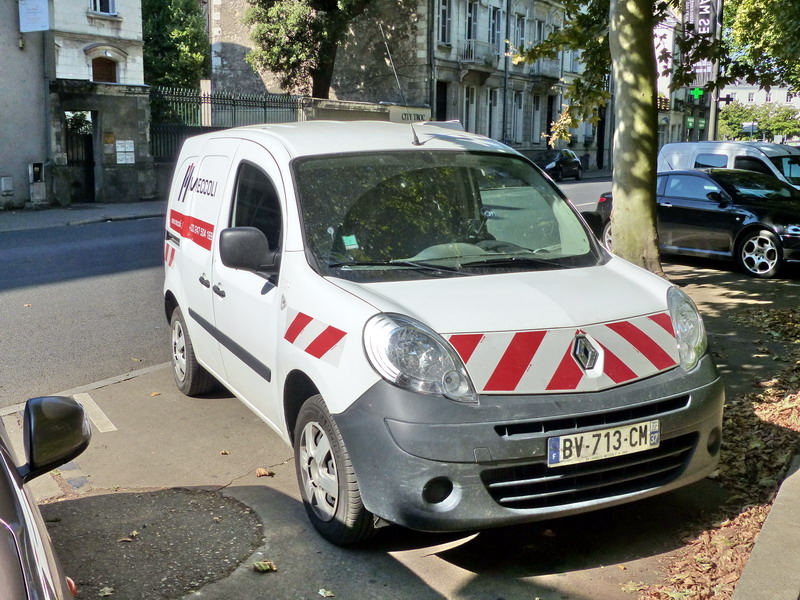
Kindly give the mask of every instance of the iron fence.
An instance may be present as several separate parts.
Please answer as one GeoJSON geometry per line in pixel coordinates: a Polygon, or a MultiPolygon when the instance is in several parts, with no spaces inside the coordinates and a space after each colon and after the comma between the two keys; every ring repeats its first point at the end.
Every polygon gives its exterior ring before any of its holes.
{"type": "Polygon", "coordinates": [[[170,162],[175,160],[183,140],[190,136],[225,128],[264,123],[280,123],[304,120],[303,97],[273,94],[240,94],[228,92],[205,93],[198,90],[176,88],[154,87],[150,91],[151,114],[151,154],[156,162],[170,162]]]}

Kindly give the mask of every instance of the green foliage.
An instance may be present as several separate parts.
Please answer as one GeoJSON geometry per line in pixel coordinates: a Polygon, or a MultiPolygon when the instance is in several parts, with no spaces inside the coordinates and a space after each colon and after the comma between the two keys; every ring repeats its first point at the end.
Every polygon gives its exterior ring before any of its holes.
{"type": "Polygon", "coordinates": [[[150,85],[198,89],[201,79],[208,76],[210,65],[210,51],[204,16],[199,3],[195,0],[142,0],[142,9],[144,48],[144,74],[145,82],[150,85]]]}
{"type": "Polygon", "coordinates": [[[372,0],[248,0],[250,6],[243,22],[251,27],[251,38],[255,46],[246,56],[247,62],[257,71],[271,71],[278,76],[281,87],[285,90],[327,98],[338,46],[347,34],[350,23],[364,12],[372,0]]]}
{"type": "Polygon", "coordinates": [[[788,138],[800,135],[800,110],[790,105],[771,103],[750,106],[735,102],[721,109],[719,117],[719,128],[720,136],[726,139],[764,139],[770,141],[776,136],[781,136],[788,138]],[[757,131],[753,134],[747,133],[742,130],[742,124],[747,122],[755,122],[759,125],[757,131]]]}
{"type": "Polygon", "coordinates": [[[800,3],[796,0],[725,0],[725,21],[727,36],[733,53],[738,56],[740,61],[761,74],[760,80],[763,85],[770,85],[778,82],[782,82],[796,89],[800,87],[800,36],[796,35],[800,27],[800,3]]]}

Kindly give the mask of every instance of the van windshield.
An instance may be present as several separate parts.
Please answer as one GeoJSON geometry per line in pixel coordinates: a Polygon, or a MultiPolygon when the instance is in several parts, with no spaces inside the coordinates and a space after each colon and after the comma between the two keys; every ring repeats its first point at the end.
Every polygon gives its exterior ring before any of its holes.
{"type": "Polygon", "coordinates": [[[800,155],[785,155],[783,156],[770,157],[770,160],[780,173],[782,173],[786,180],[795,185],[800,185],[800,155]]]}
{"type": "Polygon", "coordinates": [[[363,281],[459,276],[511,271],[568,268],[598,264],[602,254],[570,204],[526,161],[515,156],[451,151],[407,151],[298,158],[293,165],[309,261],[323,274],[363,281]]]}

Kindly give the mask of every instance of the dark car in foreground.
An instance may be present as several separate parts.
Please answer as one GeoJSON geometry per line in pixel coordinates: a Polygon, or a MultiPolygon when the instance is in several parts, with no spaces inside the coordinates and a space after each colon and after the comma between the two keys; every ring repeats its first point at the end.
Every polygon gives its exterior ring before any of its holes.
{"type": "Polygon", "coordinates": [[[91,435],[91,427],[81,406],[71,398],[54,396],[34,398],[26,402],[23,419],[24,444],[27,463],[17,468],[12,457],[8,435],[0,422],[0,596],[4,598],[39,600],[61,600],[75,596],[75,584],[65,576],[53,548],[38,507],[25,484],[36,477],[70,461],[77,456],[88,446],[91,435]]]}
{"type": "Polygon", "coordinates": [[[531,160],[548,175],[556,181],[562,181],[564,177],[573,177],[577,180],[582,179],[583,169],[581,161],[577,155],[571,150],[567,149],[552,149],[538,152],[532,155],[531,160]]]}
{"type": "MultiPolygon", "coordinates": [[[[775,276],[784,263],[800,263],[800,190],[775,178],[750,171],[727,169],[705,169],[663,172],[657,176],[657,226],[660,250],[664,253],[719,258],[734,258],[747,274],[757,277],[766,278],[775,276]]],[[[611,227],[612,197],[610,192],[600,196],[596,212],[602,224],[601,239],[607,247],[611,248],[611,227]]]]}

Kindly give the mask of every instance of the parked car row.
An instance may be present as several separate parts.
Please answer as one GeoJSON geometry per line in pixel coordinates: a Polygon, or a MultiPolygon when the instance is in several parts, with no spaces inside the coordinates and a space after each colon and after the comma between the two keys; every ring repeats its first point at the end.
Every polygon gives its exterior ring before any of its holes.
{"type": "MultiPolygon", "coordinates": [[[[800,262],[800,192],[793,186],[773,176],[751,171],[728,169],[694,169],[663,172],[657,176],[657,227],[660,250],[665,253],[733,259],[750,275],[763,278],[774,277],[785,263],[800,262]]],[[[612,248],[612,195],[609,191],[599,198],[596,212],[600,218],[602,230],[598,232],[606,247],[612,248]]]]}

